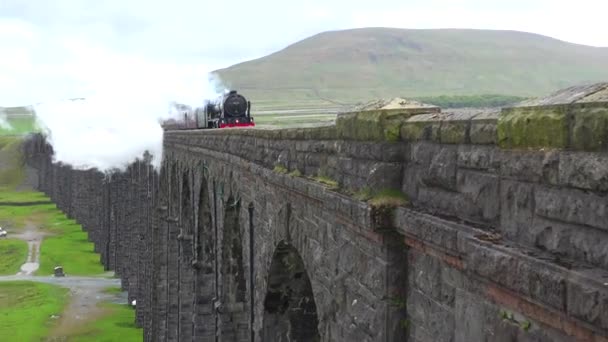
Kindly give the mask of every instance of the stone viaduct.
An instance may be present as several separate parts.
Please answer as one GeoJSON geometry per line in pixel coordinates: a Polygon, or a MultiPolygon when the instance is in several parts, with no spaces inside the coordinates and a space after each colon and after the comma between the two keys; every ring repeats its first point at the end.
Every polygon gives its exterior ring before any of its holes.
{"type": "Polygon", "coordinates": [[[27,163],[38,171],[39,189],[47,193],[64,212],[81,223],[100,254],[102,263],[121,277],[131,300],[137,299],[136,318],[149,341],[608,341],[608,83],[568,89],[534,102],[492,113],[450,114],[430,106],[341,114],[332,126],[308,129],[165,131],[162,165],[155,171],[146,156],[122,171],[104,174],[94,170],[76,170],[53,161],[52,147],[39,135],[26,143],[27,163]]]}

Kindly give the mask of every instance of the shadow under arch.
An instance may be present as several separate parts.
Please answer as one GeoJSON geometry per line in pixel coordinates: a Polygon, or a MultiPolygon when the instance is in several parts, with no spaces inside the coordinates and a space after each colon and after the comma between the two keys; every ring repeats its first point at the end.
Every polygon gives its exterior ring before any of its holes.
{"type": "Polygon", "coordinates": [[[264,303],[264,308],[262,340],[266,342],[275,341],[320,341],[317,311],[311,284],[303,262],[297,250],[285,241],[281,241],[278,245],[272,259],[268,277],[268,288],[264,303]]]}

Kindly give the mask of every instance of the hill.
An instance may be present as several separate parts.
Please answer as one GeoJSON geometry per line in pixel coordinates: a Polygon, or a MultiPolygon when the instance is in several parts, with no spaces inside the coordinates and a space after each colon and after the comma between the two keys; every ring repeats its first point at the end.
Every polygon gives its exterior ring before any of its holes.
{"type": "Polygon", "coordinates": [[[251,98],[260,107],[284,104],[290,100],[295,107],[321,103],[352,103],[380,97],[423,97],[445,95],[467,95],[494,94],[524,96],[537,96],[577,84],[608,80],[608,48],[599,48],[569,43],[541,35],[515,31],[456,29],[432,29],[424,30],[381,28],[365,28],[320,33],[291,45],[273,54],[215,71],[228,87],[238,90],[251,98]]]}

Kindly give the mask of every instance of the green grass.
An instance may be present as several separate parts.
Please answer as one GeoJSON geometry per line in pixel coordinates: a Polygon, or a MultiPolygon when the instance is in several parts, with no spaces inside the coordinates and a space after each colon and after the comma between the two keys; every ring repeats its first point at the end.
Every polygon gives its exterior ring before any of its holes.
{"type": "Polygon", "coordinates": [[[20,270],[20,266],[27,261],[28,250],[28,246],[26,242],[18,239],[10,239],[2,238],[0,241],[0,275],[14,275],[20,270]]]}
{"type": "Polygon", "coordinates": [[[54,322],[51,316],[62,312],[67,300],[67,289],[47,284],[23,281],[16,282],[0,282],[0,336],[4,336],[3,341],[41,341],[48,333],[54,322]]]}
{"type": "Polygon", "coordinates": [[[355,199],[368,202],[371,206],[393,206],[393,207],[405,205],[409,203],[407,196],[399,190],[395,189],[384,189],[377,191],[375,191],[368,187],[366,187],[352,194],[355,199]]]}
{"type": "Polygon", "coordinates": [[[338,182],[326,176],[320,175],[312,177],[312,179],[326,186],[331,190],[335,190],[339,188],[339,186],[338,182]]]}
{"type": "Polygon", "coordinates": [[[111,286],[113,287],[109,287],[103,290],[104,293],[111,294],[118,294],[123,292],[120,286],[111,286]]]}
{"type": "Polygon", "coordinates": [[[405,205],[409,202],[405,194],[398,190],[392,189],[383,189],[374,194],[368,201],[369,204],[373,206],[389,206],[393,207],[405,205]]]}
{"type": "Polygon", "coordinates": [[[35,225],[39,225],[44,224],[52,213],[59,212],[55,204],[43,204],[45,205],[22,206],[0,206],[0,224],[3,228],[7,228],[10,234],[21,231],[28,221],[35,225]]]}
{"type": "Polygon", "coordinates": [[[100,262],[100,255],[94,252],[94,244],[88,241],[87,233],[83,231],[80,225],[73,220],[68,218],[57,209],[55,212],[51,214],[43,225],[45,230],[55,235],[44,238],[40,251],[40,267],[36,274],[39,275],[49,275],[53,273],[54,267],[59,265],[63,266],[65,273],[71,275],[91,275],[100,274],[104,272],[103,266],[100,262]]]}
{"type": "Polygon", "coordinates": [[[22,203],[27,202],[50,201],[50,198],[41,192],[35,191],[24,191],[20,192],[14,191],[10,191],[6,189],[2,190],[0,188],[0,202],[22,203]]]}
{"type": "Polygon", "coordinates": [[[86,322],[81,331],[71,337],[69,341],[78,342],[113,342],[117,341],[126,342],[138,342],[143,341],[143,329],[139,328],[135,326],[135,313],[134,309],[127,305],[123,304],[118,304],[102,303],[101,306],[105,309],[106,313],[103,317],[99,318],[92,322],[86,322]]]}

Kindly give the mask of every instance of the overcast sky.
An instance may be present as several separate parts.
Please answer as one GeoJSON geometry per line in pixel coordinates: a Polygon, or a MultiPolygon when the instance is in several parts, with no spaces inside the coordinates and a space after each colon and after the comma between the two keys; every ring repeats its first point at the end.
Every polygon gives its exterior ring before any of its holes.
{"type": "MultiPolygon", "coordinates": [[[[507,29],[533,32],[576,43],[597,46],[608,46],[608,0],[518,0],[502,1],[480,0],[326,0],[290,1],[272,0],[243,1],[175,0],[171,1],[115,0],[93,1],[85,0],[0,0],[0,105],[16,105],[52,99],[85,96],[98,87],[111,87],[125,75],[150,82],[179,83],[183,86],[201,80],[205,72],[268,54],[305,37],[327,30],[374,26],[412,28],[458,28],[507,29]],[[188,76],[191,80],[182,82],[188,76]]],[[[132,82],[129,87],[139,87],[132,82]]]]}

